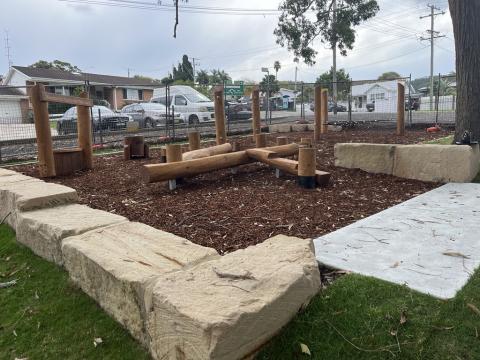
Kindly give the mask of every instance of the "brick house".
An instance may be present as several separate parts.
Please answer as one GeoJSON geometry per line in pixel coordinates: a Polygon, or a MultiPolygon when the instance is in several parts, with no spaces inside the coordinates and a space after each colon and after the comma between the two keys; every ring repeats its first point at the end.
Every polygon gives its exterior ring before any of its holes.
{"type": "Polygon", "coordinates": [[[43,83],[49,92],[65,95],[73,95],[78,89],[83,87],[88,83],[91,98],[97,101],[103,100],[107,102],[112,110],[119,110],[125,105],[137,102],[146,102],[150,100],[153,95],[153,89],[161,85],[151,80],[98,74],[86,73],[72,73],[63,71],[56,69],[50,69],[34,68],[18,66],[12,66],[6,76],[3,83],[4,86],[14,86],[25,95],[28,95],[28,91],[27,86],[37,83],[43,83]]]}

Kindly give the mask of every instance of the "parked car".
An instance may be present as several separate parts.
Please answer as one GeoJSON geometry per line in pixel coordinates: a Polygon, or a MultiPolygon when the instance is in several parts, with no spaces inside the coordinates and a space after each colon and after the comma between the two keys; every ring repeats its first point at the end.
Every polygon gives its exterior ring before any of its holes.
{"type": "MultiPolygon", "coordinates": [[[[153,128],[159,125],[167,125],[167,109],[165,105],[158,103],[136,103],[134,104],[126,105],[121,111],[122,114],[132,117],[134,121],[138,122],[140,128],[153,128]]],[[[173,114],[171,113],[168,115],[169,119],[168,123],[171,124],[174,116],[176,123],[183,121],[181,114],[177,113],[173,114]]]]}
{"type": "MultiPolygon", "coordinates": [[[[133,120],[131,116],[116,113],[104,106],[93,106],[91,114],[92,118],[93,128],[94,131],[103,130],[118,130],[126,128],[128,122],[133,120]]],[[[57,131],[59,135],[64,135],[77,132],[77,107],[72,107],[66,111],[63,115],[57,122],[57,131]]]]}
{"type": "Polygon", "coordinates": [[[207,97],[191,87],[182,85],[169,86],[169,97],[166,96],[166,88],[161,88],[155,89],[151,101],[153,103],[159,103],[168,106],[173,106],[175,113],[180,113],[185,121],[191,124],[197,124],[201,122],[205,122],[214,120],[214,103],[207,97]]]}
{"type": "Polygon", "coordinates": [[[407,98],[405,101],[405,110],[411,110],[418,111],[420,108],[420,104],[419,99],[414,98],[410,98],[410,102],[407,98]]]}
{"type": "Polygon", "coordinates": [[[366,108],[368,112],[373,112],[375,109],[375,104],[373,101],[372,103],[368,103],[366,104],[366,108]]]}
{"type": "MultiPolygon", "coordinates": [[[[338,103],[337,104],[336,106],[337,112],[345,112],[347,111],[347,107],[338,103]]],[[[335,107],[335,105],[333,101],[328,101],[328,112],[333,112],[335,107]]],[[[316,104],[312,103],[310,105],[310,110],[313,112],[315,109],[315,105],[316,104]]]]}
{"type": "Polygon", "coordinates": [[[250,119],[252,116],[252,112],[249,108],[247,103],[229,102],[228,101],[225,105],[225,113],[226,117],[230,120],[243,120],[250,119]]]}

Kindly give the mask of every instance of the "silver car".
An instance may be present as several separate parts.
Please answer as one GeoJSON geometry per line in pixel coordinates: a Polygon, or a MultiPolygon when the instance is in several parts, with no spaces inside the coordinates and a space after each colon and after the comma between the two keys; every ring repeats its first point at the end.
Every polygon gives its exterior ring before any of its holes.
{"type": "MultiPolygon", "coordinates": [[[[161,104],[155,103],[135,103],[137,104],[126,105],[121,111],[122,114],[127,115],[132,117],[134,121],[138,122],[140,128],[153,128],[159,125],[165,125],[167,117],[167,110],[165,106],[161,104]]],[[[180,122],[182,119],[180,114],[175,114],[175,122],[180,122]]],[[[172,115],[170,112],[169,117],[169,122],[170,124],[172,119],[172,115]]]]}

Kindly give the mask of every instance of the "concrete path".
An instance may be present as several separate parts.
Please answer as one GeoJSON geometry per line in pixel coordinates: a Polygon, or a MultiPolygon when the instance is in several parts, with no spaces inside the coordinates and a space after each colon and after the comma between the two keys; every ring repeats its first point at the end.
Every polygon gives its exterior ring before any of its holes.
{"type": "Polygon", "coordinates": [[[412,289],[443,299],[453,298],[460,289],[466,284],[476,268],[480,265],[480,184],[457,184],[451,183],[426,193],[334,232],[314,240],[316,258],[320,263],[330,267],[346,270],[407,286],[412,289]]]}

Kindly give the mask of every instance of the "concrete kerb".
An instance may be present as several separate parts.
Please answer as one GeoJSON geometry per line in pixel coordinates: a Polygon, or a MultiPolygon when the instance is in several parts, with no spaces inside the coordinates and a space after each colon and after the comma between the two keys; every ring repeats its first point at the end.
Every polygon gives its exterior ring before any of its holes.
{"type": "Polygon", "coordinates": [[[337,143],[335,147],[335,166],[358,169],[373,173],[382,173],[404,178],[433,182],[469,182],[473,180],[480,170],[480,151],[478,145],[471,146],[465,145],[403,145],[356,143],[337,143]]]}

